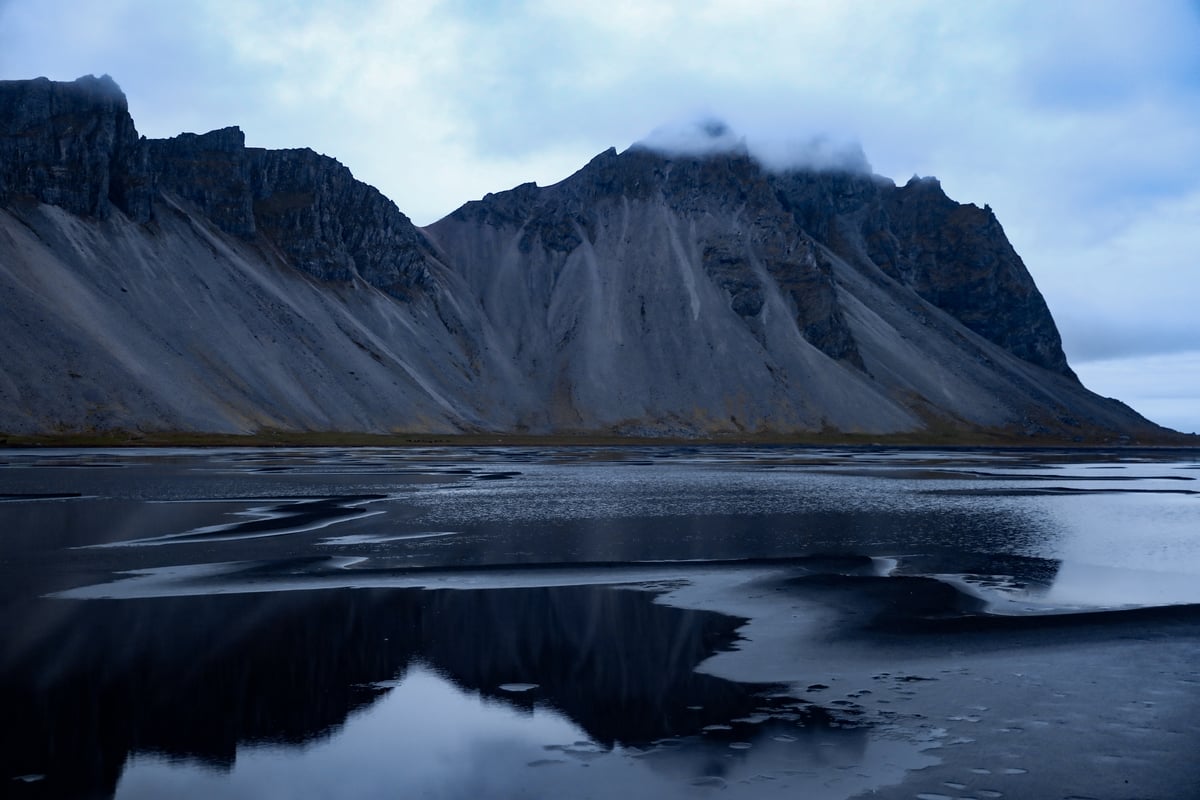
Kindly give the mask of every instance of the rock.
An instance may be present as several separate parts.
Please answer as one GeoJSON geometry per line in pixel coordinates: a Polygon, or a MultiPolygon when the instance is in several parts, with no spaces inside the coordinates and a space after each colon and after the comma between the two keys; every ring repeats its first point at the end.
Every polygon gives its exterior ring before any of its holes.
{"type": "Polygon", "coordinates": [[[354,179],[349,170],[335,160],[306,149],[272,151],[246,147],[241,129],[232,127],[201,135],[185,134],[166,140],[150,140],[145,145],[158,190],[191,204],[222,231],[248,240],[260,234],[279,249],[291,266],[323,281],[347,282],[358,278],[399,298],[408,298],[431,282],[425,261],[431,256],[422,235],[393,203],[372,187],[354,179]]]}
{"type": "Polygon", "coordinates": [[[349,170],[335,160],[307,149],[272,151],[252,148],[249,153],[254,220],[259,230],[282,250],[291,265],[324,281],[347,281],[356,276],[402,300],[430,286],[429,260],[433,257],[423,234],[388,199],[372,187],[354,179],[349,170]]]}
{"type": "Polygon", "coordinates": [[[242,131],[235,126],[199,135],[188,132],[166,140],[147,140],[144,145],[157,190],[190,203],[222,231],[244,238],[252,238],[257,230],[254,214],[254,200],[250,183],[251,171],[242,131]]]}
{"type": "Polygon", "coordinates": [[[945,195],[938,181],[932,179],[912,179],[904,186],[885,191],[883,201],[896,246],[893,253],[876,253],[882,269],[912,287],[925,299],[952,314],[969,328],[1029,362],[1074,378],[1062,349],[1061,338],[1047,306],[1020,257],[1015,252],[990,208],[956,203],[945,195]]]}
{"type": "Polygon", "coordinates": [[[149,219],[150,189],[144,158],[124,94],[110,76],[84,76],[71,83],[57,83],[44,78],[27,81],[0,81],[0,205],[26,197],[61,208],[76,214],[105,219],[115,207],[138,221],[149,219]]]}
{"type": "MultiPolygon", "coordinates": [[[[448,228],[457,224],[490,226],[502,239],[519,231],[518,248],[536,263],[545,258],[555,279],[567,257],[585,242],[594,249],[599,227],[614,224],[609,216],[627,203],[647,204],[671,216],[674,223],[697,231],[696,245],[706,274],[727,294],[729,307],[746,319],[757,317],[764,305],[763,280],[773,278],[786,295],[789,311],[805,339],[832,358],[863,366],[836,300],[829,264],[818,256],[813,242],[779,202],[769,175],[747,156],[669,159],[638,146],[623,154],[608,150],[561,184],[543,190],[529,183],[464,206],[433,229],[448,228]]],[[[678,256],[668,248],[660,252],[668,259],[678,256]]],[[[642,243],[647,252],[655,250],[654,244],[642,243]]]]}
{"type": "Polygon", "coordinates": [[[937,180],[914,178],[901,188],[877,176],[802,172],[785,175],[778,180],[780,197],[804,230],[848,262],[876,267],[979,334],[1032,363],[1072,377],[1052,315],[1025,266],[1011,246],[991,209],[957,203],[946,196],[937,180]]]}
{"type": "Polygon", "coordinates": [[[223,232],[249,240],[261,234],[280,250],[292,266],[324,281],[349,281],[357,277],[402,299],[429,285],[427,244],[412,222],[374,188],[355,180],[346,168],[333,159],[305,150],[270,151],[245,147],[242,131],[234,126],[200,135],[187,133],[165,140],[139,139],[120,88],[108,77],[83,77],[69,84],[44,80],[0,82],[0,203],[7,204],[24,197],[78,214],[106,220],[115,208],[137,222],[147,222],[164,209],[155,199],[160,193],[187,203],[223,232]]]}
{"type": "Polygon", "coordinates": [[[309,150],[248,149],[238,127],[159,140],[139,139],[119,88],[109,77],[0,82],[0,364],[0,429],[2,433],[94,430],[503,432],[642,436],[797,435],[815,432],[955,436],[981,434],[1074,441],[1169,440],[1171,434],[1081,386],[1067,364],[1055,324],[1036,286],[990,209],[955,203],[929,178],[904,185],[859,172],[766,170],[742,149],[673,158],[643,147],[601,153],[563,182],[488,194],[423,230],[336,160],[309,150]]]}

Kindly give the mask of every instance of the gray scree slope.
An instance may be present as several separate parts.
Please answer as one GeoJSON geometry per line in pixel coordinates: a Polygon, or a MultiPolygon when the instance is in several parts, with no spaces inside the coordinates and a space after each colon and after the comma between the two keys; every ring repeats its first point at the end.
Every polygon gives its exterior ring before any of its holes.
{"type": "Polygon", "coordinates": [[[742,153],[675,158],[640,148],[603,153],[562,183],[542,188],[528,184],[472,202],[426,229],[417,228],[388,200],[333,159],[309,151],[248,149],[237,127],[157,141],[138,137],[120,89],[107,77],[0,82],[0,429],[21,434],[102,430],[251,432],[263,429],[449,433],[478,431],[696,436],[746,432],[971,433],[981,431],[1059,438],[1161,437],[1165,432],[1121,404],[1086,391],[1069,369],[1049,310],[990,210],[952,202],[930,178],[898,187],[879,176],[808,172],[770,173],[742,153]]]}

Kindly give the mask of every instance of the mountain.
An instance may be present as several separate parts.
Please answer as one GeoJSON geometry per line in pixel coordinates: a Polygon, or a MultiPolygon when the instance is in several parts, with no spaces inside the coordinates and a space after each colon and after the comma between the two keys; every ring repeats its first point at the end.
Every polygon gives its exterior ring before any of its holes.
{"type": "Polygon", "coordinates": [[[692,156],[666,154],[643,147],[602,153],[569,178],[548,188],[527,184],[472,202],[423,230],[334,159],[310,151],[249,148],[237,127],[152,141],[138,136],[121,91],[109,77],[0,82],[0,428],[10,434],[104,431],[247,433],[268,429],[302,431],[707,436],[830,434],[1004,436],[1083,440],[1162,440],[1171,433],[1083,387],[1068,366],[1050,311],[990,209],[955,203],[932,178],[901,185],[871,174],[804,170],[772,172],[740,150],[692,156]]]}

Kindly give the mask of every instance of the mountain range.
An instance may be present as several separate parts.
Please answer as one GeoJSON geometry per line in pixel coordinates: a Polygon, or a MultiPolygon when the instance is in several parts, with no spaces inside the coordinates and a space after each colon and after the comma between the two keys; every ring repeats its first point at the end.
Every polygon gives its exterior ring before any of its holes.
{"type": "Polygon", "coordinates": [[[1117,401],[1087,391],[1072,372],[1047,305],[990,208],[954,202],[931,177],[902,184],[860,171],[767,169],[742,149],[687,155],[638,146],[602,153],[552,187],[526,184],[473,201],[428,227],[416,227],[392,202],[332,158],[306,150],[248,148],[238,127],[157,140],[138,136],[123,93],[110,77],[0,82],[0,433],[9,435],[309,432],[703,438],[907,437],[912,440],[996,437],[1021,441],[1167,442],[1174,436],[1117,401]]]}

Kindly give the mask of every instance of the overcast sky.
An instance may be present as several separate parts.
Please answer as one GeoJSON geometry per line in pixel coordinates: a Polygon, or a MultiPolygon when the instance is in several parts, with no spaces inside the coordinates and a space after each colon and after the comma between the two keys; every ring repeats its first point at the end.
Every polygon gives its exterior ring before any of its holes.
{"type": "Polygon", "coordinates": [[[1200,0],[819,1],[733,0],[571,2],[567,0],[426,0],[341,2],[237,0],[0,0],[0,79],[111,74],[123,88],[139,131],[154,138],[239,124],[253,147],[309,147],[342,160],[360,179],[377,186],[418,224],[430,223],[467,201],[532,179],[543,185],[562,179],[609,145],[622,149],[663,124],[704,114],[722,118],[741,136],[782,142],[820,137],[860,144],[874,171],[901,182],[914,174],[938,176],[951,198],[991,205],[1045,295],[1062,332],[1069,359],[1089,388],[1124,400],[1154,420],[1191,432],[1200,426],[1200,0]]]}

